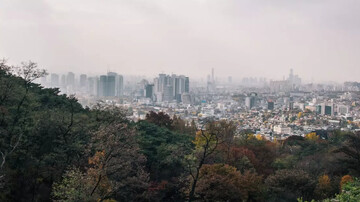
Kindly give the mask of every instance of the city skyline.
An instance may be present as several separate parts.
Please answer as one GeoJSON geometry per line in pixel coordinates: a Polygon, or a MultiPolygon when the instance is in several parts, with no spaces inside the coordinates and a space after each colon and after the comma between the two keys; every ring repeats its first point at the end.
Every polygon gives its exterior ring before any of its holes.
{"type": "Polygon", "coordinates": [[[203,74],[213,68],[222,70],[217,72],[218,77],[264,77],[275,80],[279,80],[288,74],[278,74],[293,68],[303,79],[319,81],[358,81],[360,57],[359,12],[357,12],[360,2],[348,0],[340,2],[332,0],[328,1],[298,1],[293,3],[277,0],[270,3],[266,1],[207,1],[197,0],[189,2],[183,1],[142,1],[138,0],[130,1],[59,1],[47,0],[39,1],[1,0],[0,17],[0,44],[0,56],[15,64],[30,60],[34,61],[51,72],[66,72],[70,70],[76,73],[98,74],[108,69],[127,75],[138,75],[153,76],[159,72],[189,75],[193,78],[204,78],[203,74]]]}
{"type": "Polygon", "coordinates": [[[360,201],[360,8],[360,0],[320,0],[314,1],[262,0],[64,0],[0,0],[0,201],[130,201],[186,201],[190,202],[211,201],[360,201]]]}

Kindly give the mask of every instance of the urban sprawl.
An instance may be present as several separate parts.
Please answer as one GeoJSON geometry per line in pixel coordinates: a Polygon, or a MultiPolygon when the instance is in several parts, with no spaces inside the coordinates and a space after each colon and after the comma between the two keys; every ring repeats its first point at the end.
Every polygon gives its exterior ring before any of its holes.
{"type": "Polygon", "coordinates": [[[73,93],[82,105],[90,107],[98,103],[105,105],[114,105],[128,109],[128,118],[137,121],[145,118],[148,111],[164,112],[172,116],[176,115],[190,124],[194,121],[199,128],[210,120],[228,120],[236,123],[238,135],[243,132],[259,135],[271,141],[282,140],[292,135],[303,136],[313,132],[320,133],[338,129],[344,131],[358,131],[360,124],[360,83],[354,82],[346,82],[342,84],[317,84],[311,83],[303,84],[300,77],[295,75],[291,69],[288,77],[278,81],[268,81],[264,78],[244,78],[238,83],[233,83],[232,76],[219,82],[214,75],[214,68],[207,77],[207,81],[190,81],[189,77],[182,75],[173,75],[160,74],[151,81],[138,77],[131,77],[127,78],[113,72],[109,72],[105,75],[92,77],[82,74],[78,77],[72,72],[62,75],[53,73],[39,81],[43,86],[57,88],[62,92],[69,95],[73,93]]]}

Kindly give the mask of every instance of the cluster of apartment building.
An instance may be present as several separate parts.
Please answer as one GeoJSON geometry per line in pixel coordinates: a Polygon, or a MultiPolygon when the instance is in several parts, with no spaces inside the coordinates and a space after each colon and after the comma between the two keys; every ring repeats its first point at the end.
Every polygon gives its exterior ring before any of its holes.
{"type": "Polygon", "coordinates": [[[167,113],[171,116],[175,115],[180,117],[189,123],[193,121],[200,127],[208,121],[213,120],[227,120],[235,123],[238,132],[247,131],[254,134],[259,134],[270,140],[286,138],[291,135],[303,136],[314,131],[344,130],[353,131],[360,130],[360,89],[355,90],[356,82],[342,86],[331,86],[323,84],[314,85],[301,84],[301,79],[291,71],[288,78],[283,81],[274,82],[287,86],[278,88],[271,82],[265,86],[222,86],[217,84],[213,72],[203,86],[198,85],[190,87],[189,77],[181,75],[174,75],[160,74],[149,82],[145,79],[124,85],[124,77],[111,71],[105,75],[90,77],[82,74],[77,78],[72,72],[61,76],[54,74],[50,74],[50,80],[46,83],[51,87],[59,87],[62,92],[67,94],[74,93],[80,102],[85,106],[91,106],[102,100],[103,104],[117,105],[129,110],[128,118],[137,121],[144,118],[149,111],[161,111],[167,113]],[[350,85],[352,90],[348,90],[350,85]]]}

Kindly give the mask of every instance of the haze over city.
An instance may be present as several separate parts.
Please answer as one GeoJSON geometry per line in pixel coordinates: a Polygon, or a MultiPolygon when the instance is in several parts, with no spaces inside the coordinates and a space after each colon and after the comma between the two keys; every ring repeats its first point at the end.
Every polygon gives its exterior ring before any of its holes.
{"type": "Polygon", "coordinates": [[[232,75],[234,82],[237,78],[248,77],[265,77],[278,80],[286,76],[291,68],[304,80],[327,81],[358,81],[360,57],[360,14],[359,10],[360,2],[355,0],[337,1],[333,0],[311,1],[250,1],[234,1],[199,0],[187,1],[159,0],[150,1],[142,0],[113,0],[107,1],[85,0],[74,1],[66,0],[59,1],[53,0],[0,0],[0,55],[13,64],[18,64],[22,61],[32,60],[50,72],[64,73],[70,71],[77,73],[100,74],[109,70],[123,74],[154,76],[162,72],[188,75],[192,78],[201,78],[205,79],[211,68],[215,68],[217,76],[225,78],[232,75]]]}

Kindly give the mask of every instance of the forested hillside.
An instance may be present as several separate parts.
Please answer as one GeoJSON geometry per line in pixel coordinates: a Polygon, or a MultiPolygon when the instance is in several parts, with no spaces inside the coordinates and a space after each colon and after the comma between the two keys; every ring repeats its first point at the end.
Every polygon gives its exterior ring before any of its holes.
{"type": "Polygon", "coordinates": [[[0,70],[0,201],[275,201],[320,200],[335,198],[346,201],[359,201],[360,149],[360,134],[331,131],[321,135],[312,133],[305,137],[293,136],[285,140],[272,142],[265,140],[262,136],[246,133],[237,133],[235,124],[230,121],[210,121],[199,130],[194,122],[188,123],[177,117],[170,117],[163,113],[149,112],[145,120],[134,123],[126,119],[126,110],[100,104],[90,109],[82,107],[73,96],[61,95],[58,89],[46,89],[32,82],[47,73],[32,62],[24,63],[18,67],[10,66],[2,60],[0,70]]]}

